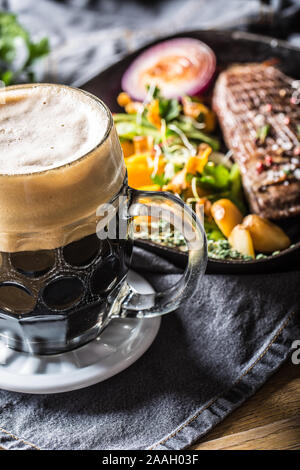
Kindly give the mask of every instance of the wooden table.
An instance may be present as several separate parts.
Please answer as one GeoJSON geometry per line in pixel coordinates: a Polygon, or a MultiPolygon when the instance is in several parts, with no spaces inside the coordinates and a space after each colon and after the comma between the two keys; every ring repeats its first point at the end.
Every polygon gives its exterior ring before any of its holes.
{"type": "Polygon", "coordinates": [[[258,392],[203,438],[193,449],[205,450],[252,450],[256,449],[265,450],[300,450],[300,365],[293,365],[290,361],[280,368],[258,392]]]}
{"type": "Polygon", "coordinates": [[[256,449],[273,450],[300,450],[300,365],[296,366],[288,362],[275,374],[269,380],[257,393],[209,433],[196,445],[193,449],[238,450],[252,450],[256,449]]]}

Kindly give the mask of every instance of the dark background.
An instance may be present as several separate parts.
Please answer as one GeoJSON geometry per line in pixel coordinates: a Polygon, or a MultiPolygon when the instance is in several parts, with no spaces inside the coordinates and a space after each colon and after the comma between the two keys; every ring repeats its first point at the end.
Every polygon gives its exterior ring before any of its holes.
{"type": "Polygon", "coordinates": [[[52,51],[47,61],[47,71],[40,76],[42,82],[45,74],[49,80],[79,86],[108,66],[140,47],[160,38],[184,31],[204,29],[236,29],[268,35],[287,40],[300,47],[300,0],[150,0],[0,0],[0,8],[16,13],[22,25],[30,31],[33,39],[38,39],[45,36],[49,37],[52,51]]]}
{"type": "MultiPolygon", "coordinates": [[[[259,32],[281,38],[288,38],[291,32],[295,32],[300,33],[300,0],[261,0],[256,3],[260,3],[260,18],[249,18],[249,26],[242,25],[241,28],[254,32],[259,32]]],[[[53,0],[60,3],[64,3],[72,7],[80,7],[104,13],[109,2],[104,0],[53,0]]],[[[145,10],[145,15],[150,10],[159,12],[159,7],[164,3],[172,4],[172,0],[144,0],[126,1],[126,0],[121,3],[134,5],[138,8],[143,7],[145,10]]],[[[223,0],[229,10],[235,7],[234,2],[227,0],[223,0]]],[[[214,3],[214,0],[210,0],[210,3],[214,3]]],[[[245,4],[248,1],[244,0],[245,4]]],[[[198,3],[200,7],[201,2],[198,3]]]]}

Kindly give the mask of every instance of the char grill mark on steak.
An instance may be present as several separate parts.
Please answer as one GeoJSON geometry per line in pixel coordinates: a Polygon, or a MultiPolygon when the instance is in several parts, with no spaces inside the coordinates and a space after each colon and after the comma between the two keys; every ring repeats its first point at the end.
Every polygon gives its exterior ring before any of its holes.
{"type": "Polygon", "coordinates": [[[239,165],[241,172],[245,191],[252,211],[268,218],[276,219],[293,216],[300,214],[300,142],[299,134],[300,130],[300,82],[285,75],[275,67],[263,64],[249,64],[245,65],[236,65],[221,73],[216,82],[213,99],[213,107],[218,117],[223,133],[226,144],[233,152],[233,158],[239,165]],[[264,140],[257,138],[265,126],[269,127],[264,140]]]}

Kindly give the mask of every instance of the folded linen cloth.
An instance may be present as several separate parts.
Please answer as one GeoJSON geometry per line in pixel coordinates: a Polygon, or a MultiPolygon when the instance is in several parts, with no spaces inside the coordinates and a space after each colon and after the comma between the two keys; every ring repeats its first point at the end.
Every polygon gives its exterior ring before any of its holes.
{"type": "MultiPolygon", "coordinates": [[[[257,390],[280,365],[289,358],[295,340],[300,339],[299,291],[300,271],[262,275],[205,275],[200,290],[176,311],[164,317],[158,335],[150,349],[134,364],[126,370],[106,381],[82,390],[53,395],[31,395],[0,391],[0,446],[8,449],[184,449],[198,440],[257,390]]],[[[175,282],[180,274],[180,270],[161,257],[137,248],[135,252],[133,268],[146,277],[158,291],[175,282]]]]}

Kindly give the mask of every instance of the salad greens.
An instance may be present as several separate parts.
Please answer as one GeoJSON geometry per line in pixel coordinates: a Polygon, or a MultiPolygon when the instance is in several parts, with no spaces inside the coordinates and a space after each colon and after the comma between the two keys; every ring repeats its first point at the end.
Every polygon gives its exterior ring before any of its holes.
{"type": "Polygon", "coordinates": [[[167,99],[161,96],[158,87],[148,87],[147,103],[153,100],[158,100],[158,111],[160,120],[165,123],[163,136],[160,130],[147,118],[148,110],[146,102],[141,106],[141,110],[136,113],[131,114],[125,113],[116,113],[114,117],[118,134],[121,139],[132,139],[136,136],[149,136],[153,137],[156,143],[160,143],[164,139],[173,138],[174,143],[181,143],[179,135],[181,131],[190,140],[192,145],[196,145],[200,142],[204,142],[211,146],[213,150],[219,150],[219,140],[198,129],[204,118],[203,113],[199,113],[199,120],[192,119],[182,113],[182,106],[178,99],[167,99]]]}
{"type": "MultiPolygon", "coordinates": [[[[125,108],[125,113],[114,114],[114,120],[124,153],[130,185],[138,189],[157,191],[171,191],[192,207],[201,217],[204,210],[204,225],[208,241],[209,256],[217,258],[250,260],[255,256],[253,246],[240,244],[243,251],[239,252],[237,243],[232,243],[229,236],[234,227],[242,223],[246,210],[239,167],[231,159],[231,152],[224,154],[219,151],[220,145],[219,139],[213,135],[216,123],[213,111],[197,98],[185,96],[180,99],[167,99],[161,96],[158,87],[148,87],[147,99],[142,103],[132,101],[129,95],[123,92],[118,97],[118,104],[125,108]],[[217,217],[221,210],[225,215],[221,222],[217,217]]],[[[150,240],[169,246],[177,246],[184,250],[185,240],[174,228],[173,234],[150,234],[150,240]]],[[[149,232],[140,226],[139,237],[143,238],[149,232]]],[[[267,131],[265,129],[260,137],[264,138],[267,131]]]]}
{"type": "Polygon", "coordinates": [[[0,79],[6,86],[21,81],[26,82],[31,82],[35,80],[35,75],[33,67],[35,61],[47,55],[50,50],[48,39],[44,38],[37,42],[32,41],[30,35],[20,24],[15,14],[4,12],[0,12],[0,79]]]}
{"type": "MultiPolygon", "coordinates": [[[[255,214],[246,216],[246,210],[239,166],[231,160],[232,152],[221,153],[219,139],[213,135],[216,125],[216,117],[211,109],[197,97],[183,96],[179,99],[167,99],[161,95],[157,86],[148,87],[147,97],[143,102],[133,101],[127,93],[123,92],[118,96],[118,104],[125,109],[125,113],[114,114],[115,125],[120,138],[127,169],[129,186],[146,191],[170,191],[182,199],[195,210],[196,214],[204,221],[204,226],[208,241],[208,253],[211,258],[248,260],[264,258],[269,251],[275,256],[282,247],[289,246],[290,240],[278,226],[255,214]]],[[[138,218],[135,220],[139,238],[149,238],[153,241],[169,246],[175,246],[182,250],[186,248],[184,238],[174,227],[169,231],[161,225],[161,231],[152,233],[153,220],[138,218]]],[[[257,139],[263,142],[269,133],[269,126],[264,126],[257,132],[257,139]]]]}
{"type": "MultiPolygon", "coordinates": [[[[133,102],[127,94],[121,93],[118,99],[118,103],[125,108],[125,113],[114,114],[114,122],[123,147],[129,178],[130,185],[136,187],[153,189],[153,185],[159,189],[172,191],[193,207],[197,211],[197,205],[208,204],[210,208],[213,203],[223,198],[228,199],[235,204],[242,214],[246,212],[244,203],[240,172],[237,164],[233,164],[230,158],[230,154],[224,155],[218,151],[220,147],[219,139],[211,134],[215,127],[215,120],[212,111],[196,98],[184,97],[181,101],[177,99],[167,99],[161,96],[159,89],[155,87],[148,87],[148,93],[145,102],[133,102]],[[142,157],[140,143],[142,138],[144,142],[144,169],[145,179],[141,174],[141,161],[142,157]],[[128,155],[124,148],[128,142],[133,144],[128,155]],[[148,169],[149,162],[153,161],[153,170],[148,169]]],[[[230,249],[227,239],[222,232],[208,210],[204,211],[204,223],[207,236],[210,243],[209,248],[211,256],[215,252],[216,257],[243,257],[239,252],[230,249]]],[[[160,242],[169,245],[184,246],[184,239],[177,233],[175,238],[165,240],[165,236],[160,237],[160,242]]],[[[143,230],[138,235],[142,237],[143,230]]]]}

